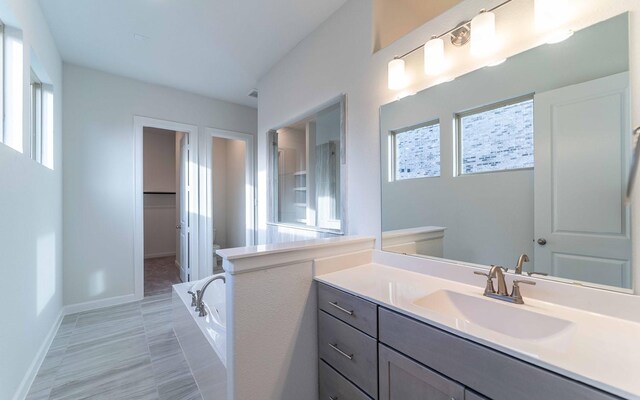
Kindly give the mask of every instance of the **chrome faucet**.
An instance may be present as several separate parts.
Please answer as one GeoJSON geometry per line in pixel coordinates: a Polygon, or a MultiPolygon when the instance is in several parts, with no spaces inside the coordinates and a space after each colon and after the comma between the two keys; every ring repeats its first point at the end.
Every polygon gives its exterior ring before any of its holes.
{"type": "Polygon", "coordinates": [[[205,310],[203,299],[204,294],[208,286],[213,282],[217,280],[221,280],[226,283],[226,279],[224,275],[215,275],[208,281],[203,285],[201,289],[196,291],[196,306],[195,310],[199,312],[198,316],[203,317],[207,315],[206,308],[205,310]]]}
{"type": "Polygon", "coordinates": [[[528,255],[526,254],[521,254],[519,258],[518,259],[515,270],[515,274],[517,274],[521,275],[523,271],[523,264],[530,261],[528,255]]]}
{"type": "Polygon", "coordinates": [[[524,304],[524,302],[520,290],[519,284],[524,284],[535,285],[535,282],[527,280],[514,280],[511,294],[508,294],[504,272],[508,271],[504,267],[492,265],[489,273],[485,273],[478,271],[474,271],[474,274],[486,276],[487,280],[484,292],[484,296],[517,304],[524,304]],[[493,284],[493,278],[497,278],[498,288],[496,291],[493,284]]]}
{"type": "Polygon", "coordinates": [[[549,275],[547,273],[531,271],[531,272],[527,271],[523,271],[523,265],[525,262],[529,262],[530,260],[527,254],[521,254],[519,258],[518,259],[515,269],[515,274],[520,275],[524,274],[525,272],[528,276],[537,275],[545,276],[549,275]]]}
{"type": "Polygon", "coordinates": [[[496,278],[498,284],[498,288],[496,294],[501,296],[505,296],[508,294],[504,272],[508,270],[503,267],[495,265],[492,265],[490,271],[490,275],[492,279],[496,278]]]}

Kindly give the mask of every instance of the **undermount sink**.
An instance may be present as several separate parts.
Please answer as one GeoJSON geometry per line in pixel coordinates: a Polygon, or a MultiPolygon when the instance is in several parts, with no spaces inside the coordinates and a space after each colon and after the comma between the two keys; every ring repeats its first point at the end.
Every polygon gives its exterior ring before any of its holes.
{"type": "Polygon", "coordinates": [[[492,300],[471,296],[448,290],[440,290],[414,301],[415,305],[428,309],[439,314],[452,317],[514,338],[526,340],[540,340],[549,338],[568,331],[573,324],[572,322],[523,309],[522,306],[514,306],[503,304],[498,300],[492,300]]]}

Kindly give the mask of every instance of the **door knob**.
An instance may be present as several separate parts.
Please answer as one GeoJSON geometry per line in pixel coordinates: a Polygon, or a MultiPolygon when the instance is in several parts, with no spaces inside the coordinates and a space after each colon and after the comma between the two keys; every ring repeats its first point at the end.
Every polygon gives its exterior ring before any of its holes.
{"type": "Polygon", "coordinates": [[[181,225],[178,225],[177,224],[176,229],[180,230],[181,229],[181,225]]]}
{"type": "Polygon", "coordinates": [[[543,246],[547,244],[547,240],[544,238],[540,238],[537,240],[537,244],[540,244],[538,245],[543,246]]]}

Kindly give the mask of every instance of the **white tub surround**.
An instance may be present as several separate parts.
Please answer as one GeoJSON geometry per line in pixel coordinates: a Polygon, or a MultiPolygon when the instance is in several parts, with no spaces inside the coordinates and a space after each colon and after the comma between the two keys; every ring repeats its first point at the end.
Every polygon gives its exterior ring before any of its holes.
{"type": "Polygon", "coordinates": [[[424,226],[419,227],[386,231],[382,233],[382,250],[396,253],[428,255],[435,257],[443,257],[443,244],[446,228],[435,226],[424,226]]]}
{"type": "MultiPolygon", "coordinates": [[[[211,312],[205,317],[200,317],[191,305],[191,296],[187,293],[196,285],[200,288],[205,280],[194,283],[184,283],[173,286],[172,317],[174,331],[191,369],[193,375],[201,394],[205,400],[218,400],[225,399],[227,388],[226,355],[226,334],[224,324],[224,315],[221,319],[215,312],[211,312]]],[[[210,286],[205,294],[210,293],[208,297],[209,302],[208,311],[215,307],[220,308],[215,298],[215,287],[210,286]]],[[[224,306],[224,299],[221,300],[224,306]]]]}
{"type": "MultiPolygon", "coordinates": [[[[374,246],[375,239],[370,237],[342,237],[328,239],[220,250],[218,254],[223,258],[223,266],[226,272],[227,334],[227,400],[295,399],[317,399],[318,394],[316,293],[313,282],[315,259],[348,254],[360,262],[370,262],[370,251],[374,246]]],[[[340,267],[336,265],[328,265],[328,270],[340,267]]]]}
{"type": "MultiPolygon", "coordinates": [[[[533,278],[538,285],[522,287],[525,305],[515,305],[482,296],[486,278],[472,274],[476,268],[432,260],[373,251],[372,262],[330,273],[317,275],[317,280],[366,299],[459,336],[497,350],[522,360],[619,396],[631,399],[640,399],[640,382],[637,375],[640,370],[640,314],[640,297],[533,278]]],[[[327,260],[317,260],[318,271],[340,264],[340,257],[327,260]]],[[[508,273],[507,279],[509,287],[514,276],[508,273]]],[[[344,261],[353,264],[353,258],[344,261]]]]}

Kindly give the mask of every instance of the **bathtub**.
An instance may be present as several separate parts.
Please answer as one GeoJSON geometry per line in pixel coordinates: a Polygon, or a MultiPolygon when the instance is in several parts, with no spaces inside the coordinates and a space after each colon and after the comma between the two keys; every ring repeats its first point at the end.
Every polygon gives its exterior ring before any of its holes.
{"type": "Polygon", "coordinates": [[[200,317],[191,305],[191,295],[187,292],[199,290],[212,276],[199,281],[173,285],[172,313],[173,327],[197,384],[204,399],[213,399],[217,400],[226,399],[226,345],[227,341],[226,318],[225,283],[221,280],[217,280],[211,283],[206,289],[203,300],[207,313],[206,317],[200,317]]]}

